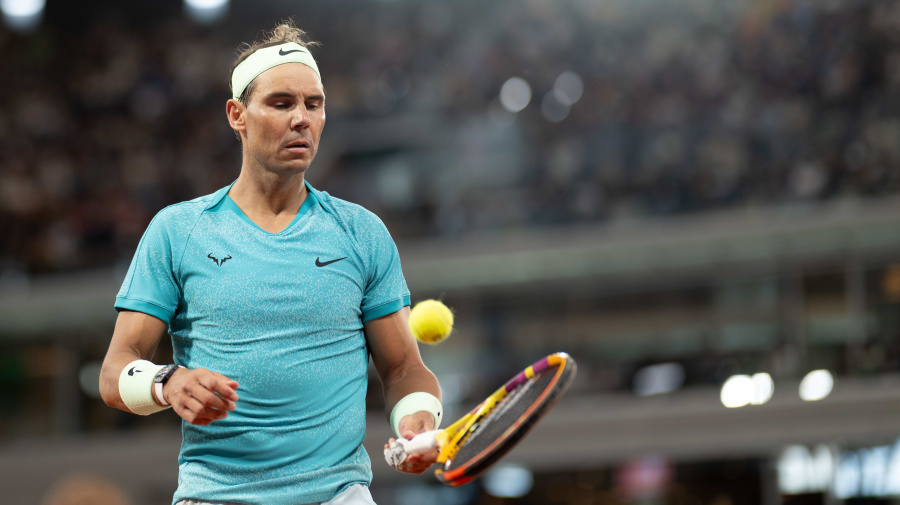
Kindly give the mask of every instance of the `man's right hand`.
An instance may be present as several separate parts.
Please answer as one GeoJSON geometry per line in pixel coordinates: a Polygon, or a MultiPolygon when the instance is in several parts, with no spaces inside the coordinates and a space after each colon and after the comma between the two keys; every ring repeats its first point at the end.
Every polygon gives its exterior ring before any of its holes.
{"type": "Polygon", "coordinates": [[[233,411],[239,398],[236,392],[239,383],[218,373],[205,369],[193,369],[179,368],[166,383],[163,389],[163,395],[168,403],[172,405],[174,411],[187,422],[196,425],[208,425],[214,421],[227,417],[229,411],[233,411]]]}

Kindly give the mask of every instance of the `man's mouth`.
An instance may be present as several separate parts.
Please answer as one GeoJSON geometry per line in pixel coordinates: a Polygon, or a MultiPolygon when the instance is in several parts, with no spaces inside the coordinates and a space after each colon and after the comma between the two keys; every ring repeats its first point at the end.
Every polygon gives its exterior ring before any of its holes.
{"type": "Polygon", "coordinates": [[[286,148],[292,151],[302,152],[308,150],[310,147],[310,142],[305,140],[298,140],[291,143],[286,146],[286,148]]]}

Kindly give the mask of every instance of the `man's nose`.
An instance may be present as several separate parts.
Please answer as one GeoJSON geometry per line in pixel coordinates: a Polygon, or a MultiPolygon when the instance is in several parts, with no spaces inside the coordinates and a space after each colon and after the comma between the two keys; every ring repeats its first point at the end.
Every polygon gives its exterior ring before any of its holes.
{"type": "Polygon", "coordinates": [[[301,128],[310,126],[310,116],[308,111],[305,105],[301,104],[296,108],[294,113],[292,119],[291,127],[294,128],[301,127],[301,128]]]}

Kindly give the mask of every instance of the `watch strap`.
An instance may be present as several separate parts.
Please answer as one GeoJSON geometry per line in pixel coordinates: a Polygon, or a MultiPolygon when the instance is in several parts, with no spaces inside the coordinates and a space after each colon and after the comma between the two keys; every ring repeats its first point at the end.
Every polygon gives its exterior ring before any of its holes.
{"type": "Polygon", "coordinates": [[[163,406],[168,406],[170,405],[165,398],[163,392],[164,385],[165,385],[177,369],[185,367],[174,364],[169,364],[158,372],[156,377],[154,377],[154,392],[156,397],[157,403],[163,406]]]}
{"type": "Polygon", "coordinates": [[[164,384],[160,382],[154,382],[154,389],[157,402],[162,406],[169,406],[169,404],[166,400],[163,394],[163,390],[164,384]]]}

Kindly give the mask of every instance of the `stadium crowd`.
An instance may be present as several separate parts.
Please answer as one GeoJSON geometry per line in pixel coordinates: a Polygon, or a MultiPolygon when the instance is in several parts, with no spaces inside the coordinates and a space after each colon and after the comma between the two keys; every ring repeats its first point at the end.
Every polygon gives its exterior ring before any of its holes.
{"type": "MultiPolygon", "coordinates": [[[[345,138],[322,166],[318,187],[362,204],[381,216],[397,239],[477,233],[576,222],[608,222],[630,216],[669,215],[740,205],[800,204],[823,199],[896,193],[900,184],[900,2],[892,0],[655,1],[529,0],[510,8],[508,1],[382,2],[359,0],[350,8],[319,9],[314,19],[297,12],[294,20],[325,46],[314,51],[321,63],[328,96],[329,134],[340,134],[342,125],[387,125],[398,118],[427,118],[433,141],[422,146],[385,143],[361,149],[345,138]],[[498,96],[506,80],[518,76],[530,84],[531,103],[517,114],[504,108],[498,96]],[[554,85],[564,72],[584,90],[563,103],[554,85]]],[[[13,273],[29,275],[105,266],[129,261],[147,222],[165,205],[214,191],[235,179],[240,162],[239,147],[223,116],[234,41],[246,37],[238,18],[204,29],[185,20],[145,20],[137,26],[110,14],[73,33],[47,27],[27,36],[0,29],[0,203],[0,279],[13,273]]]]}

